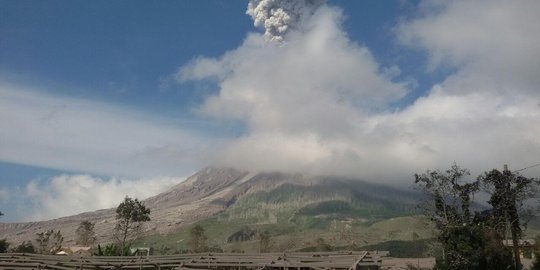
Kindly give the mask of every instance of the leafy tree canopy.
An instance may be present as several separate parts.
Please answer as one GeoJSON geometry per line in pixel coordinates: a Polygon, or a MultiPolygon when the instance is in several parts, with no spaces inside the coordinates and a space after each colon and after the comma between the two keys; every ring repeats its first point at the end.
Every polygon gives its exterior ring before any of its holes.
{"type": "Polygon", "coordinates": [[[126,246],[122,251],[121,247],[113,243],[113,244],[106,245],[103,249],[100,244],[99,246],[98,244],[97,251],[93,254],[96,256],[126,256],[130,255],[130,246],[126,246]]]}
{"type": "Polygon", "coordinates": [[[259,250],[261,253],[270,252],[271,247],[272,245],[271,236],[269,232],[270,231],[265,230],[259,234],[259,250]]]}
{"type": "Polygon", "coordinates": [[[470,175],[469,171],[454,164],[451,168],[443,172],[438,170],[415,175],[415,182],[425,194],[425,200],[420,204],[426,213],[436,225],[439,231],[438,240],[442,246],[442,255],[437,261],[436,269],[512,269],[519,268],[513,263],[510,250],[502,244],[503,237],[494,226],[494,220],[498,218],[492,210],[472,214],[471,207],[474,194],[480,190],[481,179],[474,180],[468,179],[470,175]]]}
{"type": "Polygon", "coordinates": [[[5,253],[7,252],[10,245],[10,243],[5,239],[0,239],[0,253],[5,253]]]}
{"type": "Polygon", "coordinates": [[[204,252],[208,250],[208,247],[206,243],[207,237],[205,234],[205,232],[204,228],[200,225],[196,225],[190,229],[190,236],[189,245],[193,253],[194,252],[198,253],[200,252],[204,252]]]}
{"type": "Polygon", "coordinates": [[[12,252],[19,253],[36,253],[36,249],[32,243],[31,241],[25,242],[27,241],[23,241],[20,245],[11,250],[12,252]]]}
{"type": "Polygon", "coordinates": [[[516,269],[521,269],[521,263],[519,247],[519,240],[522,235],[522,228],[534,214],[533,210],[525,203],[530,199],[536,198],[538,193],[538,187],[540,183],[538,179],[525,177],[516,172],[511,172],[506,168],[502,171],[494,169],[479,176],[478,181],[482,183],[484,190],[491,194],[491,196],[488,202],[492,207],[492,222],[493,228],[499,232],[504,238],[508,227],[510,229],[513,246],[514,260],[516,269]]]}
{"type": "Polygon", "coordinates": [[[117,223],[114,231],[114,235],[118,242],[121,250],[125,250],[127,241],[137,236],[141,229],[144,222],[150,221],[150,209],[146,208],[143,202],[142,202],[137,199],[133,199],[127,196],[126,196],[123,202],[120,203],[116,210],[117,216],[116,214],[117,223]]]}
{"type": "Polygon", "coordinates": [[[82,221],[76,230],[76,243],[80,245],[89,246],[95,243],[96,239],[96,237],[94,229],[95,224],[89,221],[82,221]]]}

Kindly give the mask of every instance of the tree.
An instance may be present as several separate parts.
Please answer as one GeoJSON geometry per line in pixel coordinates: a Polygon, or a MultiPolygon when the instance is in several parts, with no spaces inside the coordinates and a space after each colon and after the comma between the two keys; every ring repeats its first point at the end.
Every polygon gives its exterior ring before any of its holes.
{"type": "Polygon", "coordinates": [[[43,254],[55,254],[61,250],[63,241],[63,237],[60,231],[48,230],[49,231],[37,233],[36,241],[38,246],[38,253],[43,254]]]}
{"type": "Polygon", "coordinates": [[[470,222],[471,217],[470,210],[471,197],[479,190],[479,182],[463,183],[463,178],[467,177],[471,174],[467,169],[463,169],[454,163],[451,168],[442,173],[440,170],[433,171],[429,171],[420,175],[415,173],[415,182],[424,194],[426,199],[420,206],[436,224],[439,229],[458,224],[466,223],[470,222]]]}
{"type": "Polygon", "coordinates": [[[85,246],[89,246],[95,243],[96,239],[95,231],[94,230],[94,226],[95,224],[89,221],[82,221],[76,230],[76,244],[82,245],[85,246]]]}
{"type": "Polygon", "coordinates": [[[315,242],[317,251],[325,252],[332,251],[332,249],[333,249],[331,245],[327,243],[326,242],[323,238],[320,237],[315,240],[315,242]]]}
{"type": "Polygon", "coordinates": [[[522,234],[522,226],[526,225],[527,221],[524,216],[532,214],[525,205],[526,201],[536,197],[538,193],[538,186],[540,183],[538,179],[522,177],[519,173],[514,173],[505,168],[502,172],[498,170],[494,169],[478,177],[478,180],[483,184],[484,190],[491,194],[489,202],[492,206],[493,210],[493,215],[496,219],[497,230],[503,235],[505,235],[508,227],[510,229],[513,245],[514,260],[516,269],[522,269],[519,251],[519,240],[522,234]]]}
{"type": "Polygon", "coordinates": [[[7,252],[10,245],[10,243],[6,241],[8,240],[6,239],[0,239],[0,253],[5,253],[7,252]]]}
{"type": "Polygon", "coordinates": [[[11,250],[11,252],[20,253],[36,253],[36,249],[32,243],[31,241],[25,242],[27,241],[23,241],[20,245],[11,250]]]}
{"type": "Polygon", "coordinates": [[[266,230],[259,234],[259,243],[260,253],[263,253],[270,252],[271,246],[272,245],[271,240],[271,236],[269,232],[266,230]]]}
{"type": "MultiPolygon", "coordinates": [[[[0,253],[4,253],[7,252],[8,249],[10,244],[11,243],[7,242],[7,239],[0,239],[0,253]]],[[[4,213],[0,212],[0,216],[3,216],[3,214],[4,213]]]]}
{"type": "Polygon", "coordinates": [[[144,222],[150,221],[150,209],[146,208],[144,204],[137,199],[133,199],[127,196],[126,196],[123,202],[120,203],[116,210],[117,216],[116,215],[117,223],[114,230],[114,235],[120,246],[121,250],[125,250],[127,241],[134,237],[138,235],[142,227],[144,222]]]}
{"type": "Polygon", "coordinates": [[[420,175],[415,173],[415,182],[423,192],[426,199],[421,205],[427,214],[436,225],[439,231],[438,239],[442,246],[442,260],[437,261],[436,269],[510,269],[512,265],[510,251],[502,245],[502,239],[493,226],[493,213],[489,211],[472,215],[470,210],[473,196],[480,188],[479,180],[467,182],[463,181],[470,175],[469,171],[454,164],[451,168],[443,172],[439,171],[429,171],[420,175]]]}
{"type": "Polygon", "coordinates": [[[535,241],[535,262],[534,260],[532,267],[531,265],[531,270],[540,270],[540,236],[536,236],[535,241]]]}
{"type": "Polygon", "coordinates": [[[98,243],[97,252],[94,253],[95,256],[128,256],[130,251],[128,246],[126,246],[123,250],[116,244],[112,243],[107,245],[103,248],[98,243]]]}
{"type": "Polygon", "coordinates": [[[198,253],[207,251],[208,247],[206,243],[207,237],[206,237],[204,228],[200,225],[197,225],[190,229],[190,239],[189,243],[188,243],[190,247],[192,252],[198,253]]]}

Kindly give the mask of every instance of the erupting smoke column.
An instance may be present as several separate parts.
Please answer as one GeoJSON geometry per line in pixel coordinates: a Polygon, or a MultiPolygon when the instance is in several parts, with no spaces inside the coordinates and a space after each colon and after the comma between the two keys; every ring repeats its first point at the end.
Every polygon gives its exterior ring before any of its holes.
{"type": "Polygon", "coordinates": [[[249,0],[248,7],[246,13],[252,17],[256,27],[265,27],[265,36],[268,40],[281,42],[284,38],[284,35],[291,29],[295,29],[304,17],[310,15],[319,7],[324,4],[325,0],[249,0]]]}

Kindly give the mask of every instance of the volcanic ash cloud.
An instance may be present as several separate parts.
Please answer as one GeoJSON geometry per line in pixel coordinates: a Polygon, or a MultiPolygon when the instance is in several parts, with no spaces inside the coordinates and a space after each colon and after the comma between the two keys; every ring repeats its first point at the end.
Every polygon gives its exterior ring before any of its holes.
{"type": "Polygon", "coordinates": [[[270,41],[276,41],[281,42],[288,31],[292,29],[298,29],[304,18],[308,17],[315,12],[315,10],[326,2],[323,0],[296,0],[292,1],[288,0],[249,0],[248,7],[246,13],[252,17],[256,27],[263,27],[265,30],[264,36],[270,41]]]}
{"type": "Polygon", "coordinates": [[[487,2],[452,1],[424,13],[428,15],[403,21],[396,29],[400,42],[427,51],[431,62],[452,66],[456,71],[436,83],[422,96],[409,103],[402,99],[416,89],[388,70],[400,68],[381,66],[367,47],[350,39],[342,27],[344,16],[342,10],[319,1],[259,1],[251,0],[247,13],[253,17],[256,25],[265,27],[265,34],[250,33],[239,47],[216,58],[198,57],[181,68],[177,76],[180,82],[199,81],[215,83],[219,91],[205,99],[199,110],[203,115],[218,119],[243,123],[246,131],[225,144],[211,159],[217,165],[264,171],[304,172],[322,175],[345,175],[373,181],[383,181],[408,184],[413,174],[429,168],[445,168],[454,161],[477,172],[510,163],[514,167],[524,167],[537,161],[540,151],[540,109],[538,100],[538,76],[531,76],[529,72],[538,70],[538,62],[532,55],[538,55],[538,32],[530,27],[538,24],[539,16],[530,10],[538,9],[538,1],[524,2],[491,1],[487,2]],[[395,108],[396,103],[404,103],[404,108],[395,108]],[[490,31],[498,24],[497,32],[490,31]]]}

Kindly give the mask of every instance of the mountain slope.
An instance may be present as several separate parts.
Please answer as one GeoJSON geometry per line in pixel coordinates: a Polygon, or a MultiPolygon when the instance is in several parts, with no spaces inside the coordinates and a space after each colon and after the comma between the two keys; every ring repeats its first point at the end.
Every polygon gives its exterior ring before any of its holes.
{"type": "MultiPolygon", "coordinates": [[[[232,230],[238,226],[257,224],[261,225],[282,224],[294,227],[300,230],[326,226],[334,220],[361,220],[374,222],[383,218],[402,215],[408,213],[415,201],[415,194],[385,186],[366,183],[357,180],[332,177],[309,177],[299,174],[269,173],[253,173],[227,168],[205,168],[163,193],[144,200],[145,205],[152,210],[151,221],[146,224],[144,234],[149,235],[165,235],[176,232],[187,225],[200,221],[214,222],[221,227],[228,227],[232,230]]],[[[96,223],[95,228],[100,243],[110,242],[115,220],[115,209],[105,209],[47,221],[23,223],[0,223],[0,234],[14,244],[35,238],[35,233],[51,229],[60,230],[65,238],[65,245],[74,245],[75,230],[81,221],[88,220],[96,223]]]]}
{"type": "MultiPolygon", "coordinates": [[[[207,231],[210,246],[230,251],[250,251],[257,250],[258,233],[265,231],[269,232],[274,243],[273,251],[296,250],[315,245],[316,239],[320,238],[335,246],[372,244],[391,239],[410,240],[413,232],[423,239],[432,237],[431,229],[422,217],[402,217],[415,214],[415,206],[417,199],[417,194],[385,186],[372,184],[356,180],[330,177],[308,177],[275,173],[264,173],[257,175],[243,185],[250,186],[244,195],[240,197],[222,213],[198,223],[207,231]],[[266,188],[260,189],[261,182],[266,188]],[[388,226],[384,224],[395,224],[395,226],[388,226]]],[[[164,237],[151,237],[141,239],[140,244],[179,251],[189,248],[186,244],[189,238],[188,232],[184,230],[175,235],[164,237]]]]}
{"type": "MultiPolygon", "coordinates": [[[[224,206],[211,202],[226,195],[235,182],[241,181],[249,173],[231,169],[208,169],[202,170],[163,193],[144,200],[145,205],[151,209],[151,221],[146,224],[144,233],[167,233],[175,230],[182,226],[211,216],[224,210],[224,206]]],[[[52,229],[62,231],[65,245],[74,245],[75,231],[81,221],[88,220],[95,223],[95,230],[100,243],[112,241],[112,233],[115,223],[115,209],[105,209],[46,221],[18,223],[0,223],[0,236],[7,238],[10,243],[17,243],[35,239],[35,234],[39,232],[52,229]]]]}

